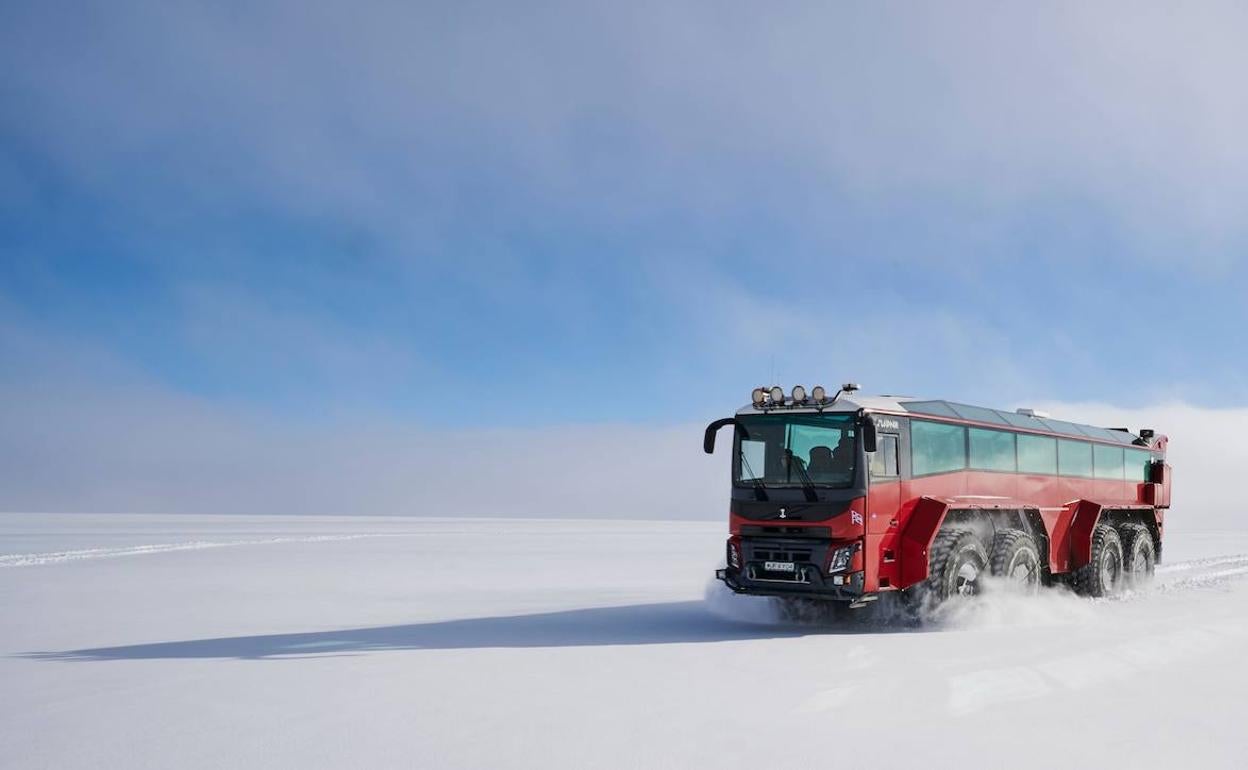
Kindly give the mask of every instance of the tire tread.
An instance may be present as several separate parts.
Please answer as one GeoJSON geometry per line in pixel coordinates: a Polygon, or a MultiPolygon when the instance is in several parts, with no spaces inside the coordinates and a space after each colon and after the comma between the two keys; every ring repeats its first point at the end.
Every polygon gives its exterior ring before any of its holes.
{"type": "Polygon", "coordinates": [[[1121,540],[1116,530],[1110,525],[1102,523],[1096,526],[1093,532],[1089,563],[1075,571],[1073,581],[1076,592],[1085,596],[1100,597],[1108,595],[1115,588],[1102,586],[1100,582],[1099,565],[1103,551],[1117,541],[1120,560],[1125,561],[1121,540]]]}

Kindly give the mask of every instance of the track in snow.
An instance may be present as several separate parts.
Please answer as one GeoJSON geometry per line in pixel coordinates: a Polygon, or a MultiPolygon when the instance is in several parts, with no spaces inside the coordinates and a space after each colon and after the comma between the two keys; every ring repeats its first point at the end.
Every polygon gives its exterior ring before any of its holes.
{"type": "Polygon", "coordinates": [[[269,545],[296,542],[307,543],[354,540],[368,538],[403,536],[398,534],[345,534],[272,538],[234,541],[193,541],[177,543],[155,544],[110,548],[99,548],[37,553],[0,555],[0,568],[47,565],[91,559],[115,558],[239,546],[269,545]]]}
{"type": "Polygon", "coordinates": [[[1213,584],[1232,578],[1248,575],[1248,555],[1229,555],[1225,556],[1199,559],[1162,565],[1157,568],[1156,579],[1156,589],[1164,591],[1213,584]]]}

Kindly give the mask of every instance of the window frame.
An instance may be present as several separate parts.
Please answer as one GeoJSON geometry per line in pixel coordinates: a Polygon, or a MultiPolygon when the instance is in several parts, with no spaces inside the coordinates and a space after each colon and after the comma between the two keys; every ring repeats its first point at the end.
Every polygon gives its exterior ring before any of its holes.
{"type": "Polygon", "coordinates": [[[976,426],[967,426],[967,470],[980,472],[1009,473],[1018,474],[1018,459],[1017,446],[1019,433],[1014,431],[983,428],[976,426]],[[983,433],[1003,434],[1011,437],[1011,457],[1013,458],[1012,469],[978,467],[973,463],[972,434],[977,431],[983,433]]]}
{"type": "Polygon", "coordinates": [[[1156,459],[1152,452],[1146,449],[1127,445],[1124,449],[1124,480],[1134,483],[1147,483],[1149,480],[1150,469],[1151,465],[1156,459]],[[1127,458],[1133,455],[1137,456],[1142,455],[1145,461],[1142,467],[1143,473],[1142,478],[1136,478],[1126,475],[1126,469],[1133,467],[1127,463],[1127,458]]]}
{"type": "Polygon", "coordinates": [[[1057,438],[1057,475],[1063,477],[1070,478],[1091,479],[1095,478],[1094,457],[1093,443],[1085,440],[1057,438]],[[1087,450],[1087,473],[1068,473],[1063,470],[1063,454],[1062,449],[1063,445],[1081,447],[1087,450]]]}
{"type": "Polygon", "coordinates": [[[1017,473],[1024,475],[1058,476],[1058,457],[1057,438],[1053,436],[1043,435],[1032,433],[1016,433],[1016,440],[1015,444],[1017,473]],[[1052,471],[1023,470],[1021,460],[1022,456],[1020,448],[1022,438],[1049,442],[1052,447],[1052,471]]]}
{"type": "MultiPolygon", "coordinates": [[[[901,436],[897,433],[878,433],[877,438],[877,453],[868,453],[867,468],[869,477],[873,479],[899,479],[901,475],[901,436]],[[876,454],[882,451],[883,442],[891,440],[894,446],[894,461],[892,473],[876,473],[874,469],[874,458],[876,454]]],[[[887,459],[887,452],[882,456],[887,459]]]]}
{"type": "Polygon", "coordinates": [[[968,426],[962,423],[945,421],[916,419],[912,418],[910,422],[910,447],[909,447],[911,475],[916,478],[960,472],[968,470],[968,426]],[[956,467],[920,473],[916,469],[916,459],[918,455],[915,450],[915,442],[916,426],[923,424],[935,425],[959,429],[962,434],[962,463],[960,467],[956,467]]]}
{"type": "Polygon", "coordinates": [[[1093,477],[1098,480],[1115,481],[1125,481],[1125,453],[1124,448],[1120,445],[1112,445],[1097,443],[1093,443],[1093,477]],[[1100,468],[1101,463],[1098,459],[1098,454],[1103,454],[1106,452],[1116,452],[1118,457],[1118,474],[1115,476],[1110,476],[1102,475],[1100,468]]]}

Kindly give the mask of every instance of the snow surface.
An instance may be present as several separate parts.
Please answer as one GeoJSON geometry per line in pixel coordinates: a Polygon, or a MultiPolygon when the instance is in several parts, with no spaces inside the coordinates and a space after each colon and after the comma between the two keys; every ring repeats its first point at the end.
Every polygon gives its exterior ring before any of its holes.
{"type": "Polygon", "coordinates": [[[1248,741],[1242,695],[1248,684],[1248,533],[1172,533],[1155,588],[1118,600],[1093,602],[1054,591],[1030,598],[999,592],[918,627],[863,618],[823,626],[779,622],[769,601],[727,595],[706,580],[721,554],[724,523],[287,517],[32,515],[0,515],[0,765],[6,768],[337,767],[503,768],[732,767],[1244,767],[1248,741]]]}

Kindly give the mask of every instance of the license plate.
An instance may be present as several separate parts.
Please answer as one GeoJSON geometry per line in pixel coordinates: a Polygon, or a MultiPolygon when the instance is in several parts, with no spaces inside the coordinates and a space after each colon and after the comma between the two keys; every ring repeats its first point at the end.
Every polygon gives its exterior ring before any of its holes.
{"type": "Polygon", "coordinates": [[[795,563],[791,562],[781,562],[767,561],[764,566],[766,571],[777,572],[787,572],[791,573],[795,572],[795,563]]]}

